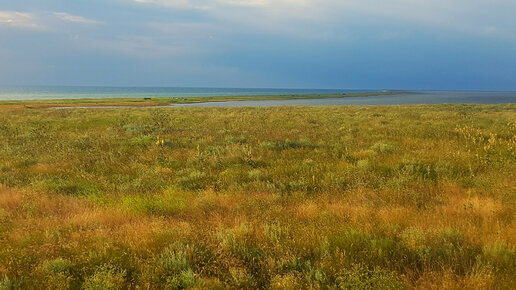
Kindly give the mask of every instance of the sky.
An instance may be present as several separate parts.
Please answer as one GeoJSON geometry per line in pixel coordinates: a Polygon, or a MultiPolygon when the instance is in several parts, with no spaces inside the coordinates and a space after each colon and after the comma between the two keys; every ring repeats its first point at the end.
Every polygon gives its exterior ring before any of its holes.
{"type": "Polygon", "coordinates": [[[131,86],[192,87],[292,88],[484,90],[516,90],[516,0],[237,0],[0,0],[0,85],[131,86]]]}

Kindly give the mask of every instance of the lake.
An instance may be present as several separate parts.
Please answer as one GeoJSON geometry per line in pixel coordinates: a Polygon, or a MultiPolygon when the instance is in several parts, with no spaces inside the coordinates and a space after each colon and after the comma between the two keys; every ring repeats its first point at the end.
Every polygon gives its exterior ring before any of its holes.
{"type": "Polygon", "coordinates": [[[516,103],[516,92],[490,92],[468,91],[417,91],[410,93],[403,93],[391,95],[360,97],[330,98],[326,99],[310,99],[288,100],[243,101],[212,102],[210,103],[186,104],[175,104],[170,106],[181,107],[230,107],[253,106],[321,106],[344,105],[391,105],[414,104],[452,104],[463,103],[486,104],[516,103]]]}

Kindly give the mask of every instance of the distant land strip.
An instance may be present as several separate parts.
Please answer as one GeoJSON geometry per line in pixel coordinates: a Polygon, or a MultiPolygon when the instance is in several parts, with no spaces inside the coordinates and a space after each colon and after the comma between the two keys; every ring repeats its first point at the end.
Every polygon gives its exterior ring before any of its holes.
{"type": "Polygon", "coordinates": [[[220,96],[198,97],[182,97],[178,96],[170,97],[153,97],[131,98],[105,98],[67,99],[29,100],[12,100],[0,101],[0,109],[30,109],[53,108],[82,107],[112,106],[115,107],[140,107],[165,106],[175,104],[187,104],[213,102],[238,101],[286,100],[307,99],[349,98],[350,97],[365,97],[414,93],[407,91],[377,91],[375,92],[340,93],[326,94],[299,94],[277,95],[236,96],[220,96]]]}

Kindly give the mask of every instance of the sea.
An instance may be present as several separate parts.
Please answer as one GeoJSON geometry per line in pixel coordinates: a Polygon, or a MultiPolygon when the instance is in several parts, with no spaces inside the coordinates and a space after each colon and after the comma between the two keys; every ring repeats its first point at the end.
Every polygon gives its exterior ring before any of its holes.
{"type": "Polygon", "coordinates": [[[84,98],[88,99],[115,98],[135,98],[158,97],[195,97],[218,96],[245,96],[268,95],[316,94],[328,94],[346,92],[353,92],[376,91],[378,90],[356,90],[324,89],[287,89],[265,88],[205,88],[183,87],[104,87],[82,86],[22,86],[0,87],[0,100],[32,100],[55,99],[79,99],[84,98]]]}
{"type": "MultiPolygon", "coordinates": [[[[382,91],[371,89],[293,89],[261,88],[198,88],[176,87],[84,87],[76,86],[72,87],[52,86],[18,86],[16,87],[0,87],[0,101],[17,100],[79,99],[84,98],[91,99],[114,98],[185,97],[227,96],[286,95],[309,94],[333,94],[382,91]]],[[[491,104],[516,103],[516,92],[498,91],[445,91],[415,90],[413,91],[401,91],[395,94],[363,97],[353,97],[317,99],[245,101],[235,101],[187,104],[175,104],[170,106],[180,106],[184,107],[193,106],[223,106],[227,107],[242,106],[286,106],[291,105],[320,106],[343,105],[391,105],[414,104],[455,104],[459,103],[470,104],[491,104]]]]}

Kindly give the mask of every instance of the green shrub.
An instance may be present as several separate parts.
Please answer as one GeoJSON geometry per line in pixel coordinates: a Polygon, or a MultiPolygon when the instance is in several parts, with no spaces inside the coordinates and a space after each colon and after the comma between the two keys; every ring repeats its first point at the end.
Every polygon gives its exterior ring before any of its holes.
{"type": "Polygon", "coordinates": [[[390,272],[377,267],[371,269],[362,264],[355,264],[350,268],[341,270],[338,274],[336,281],[338,289],[358,289],[362,290],[391,289],[406,289],[405,283],[397,277],[394,272],[390,272]]]}
{"type": "Polygon", "coordinates": [[[178,274],[168,278],[166,284],[168,288],[173,289],[187,289],[192,287],[197,283],[196,279],[195,274],[191,269],[187,269],[187,270],[182,271],[178,274]]]}
{"type": "Polygon", "coordinates": [[[358,160],[356,165],[358,169],[365,171],[368,171],[371,167],[370,162],[368,160],[364,159],[362,160],[358,160]]]}
{"type": "Polygon", "coordinates": [[[240,225],[234,228],[225,229],[221,228],[216,230],[214,233],[216,238],[224,249],[229,251],[233,253],[236,253],[245,251],[245,237],[251,230],[250,224],[245,223],[241,223],[240,225]]]}
{"type": "Polygon", "coordinates": [[[274,141],[276,142],[269,141],[265,141],[261,143],[260,143],[259,147],[262,149],[269,150],[284,150],[300,148],[309,148],[316,147],[309,140],[305,139],[294,141],[288,139],[284,141],[274,141]]]}
{"type": "Polygon", "coordinates": [[[168,191],[160,195],[149,195],[141,196],[143,195],[130,196],[122,197],[121,200],[126,209],[132,212],[139,213],[144,213],[167,216],[176,214],[180,212],[186,208],[186,201],[180,194],[168,191]]]}
{"type": "Polygon", "coordinates": [[[192,170],[185,176],[181,178],[180,178],[179,182],[181,187],[186,190],[195,191],[201,190],[206,188],[209,182],[208,181],[205,173],[202,172],[197,170],[192,170]]]}
{"type": "Polygon", "coordinates": [[[282,227],[280,223],[276,222],[275,223],[267,224],[264,225],[263,228],[264,233],[272,244],[276,245],[280,245],[283,240],[285,235],[286,235],[286,228],[282,227]]]}
{"type": "Polygon", "coordinates": [[[149,112],[151,112],[152,128],[154,131],[154,133],[164,133],[168,132],[172,129],[170,125],[171,120],[171,116],[170,112],[165,109],[159,108],[154,108],[149,112]]]}
{"type": "Polygon", "coordinates": [[[225,138],[225,143],[228,144],[243,144],[247,143],[247,139],[243,136],[234,136],[230,135],[225,138]]]}
{"type": "Polygon", "coordinates": [[[444,243],[448,243],[454,246],[455,247],[461,247],[463,244],[465,240],[464,236],[461,234],[459,230],[451,228],[446,228],[442,233],[442,238],[444,243]]]}
{"type": "Polygon", "coordinates": [[[181,249],[176,249],[178,248],[175,244],[165,249],[161,254],[159,260],[159,265],[164,272],[169,273],[174,273],[176,274],[188,269],[187,254],[185,250],[181,249]]]}
{"type": "Polygon", "coordinates": [[[0,238],[2,234],[10,229],[11,225],[11,218],[9,213],[4,210],[5,209],[0,208],[0,238]]]}
{"type": "Polygon", "coordinates": [[[114,266],[107,264],[105,264],[99,267],[98,267],[94,274],[86,278],[82,286],[85,290],[111,290],[122,289],[125,284],[125,278],[126,274],[125,270],[120,269],[114,266]]]}
{"type": "Polygon", "coordinates": [[[316,289],[320,289],[324,285],[326,285],[326,273],[322,269],[309,265],[302,275],[304,276],[307,286],[308,284],[310,288],[316,289]]]}
{"type": "Polygon", "coordinates": [[[484,257],[488,263],[494,266],[498,269],[504,271],[508,270],[509,271],[516,272],[516,253],[514,247],[506,243],[500,242],[496,242],[484,246],[482,252],[484,257]]]}
{"type": "Polygon", "coordinates": [[[414,180],[424,181],[428,180],[433,182],[437,182],[439,178],[439,175],[434,164],[424,163],[415,161],[417,162],[405,162],[401,164],[398,169],[398,173],[401,175],[407,176],[414,180]]]}
{"type": "Polygon", "coordinates": [[[383,266],[402,263],[406,264],[415,263],[415,253],[411,252],[403,243],[384,237],[376,235],[368,234],[358,231],[353,230],[330,236],[328,240],[330,249],[341,251],[345,251],[347,254],[347,258],[352,262],[358,262],[373,265],[379,265],[383,266]]]}
{"type": "Polygon", "coordinates": [[[258,181],[262,181],[264,178],[264,173],[261,171],[257,169],[253,170],[248,172],[248,176],[251,180],[258,181]]]}
{"type": "Polygon", "coordinates": [[[250,288],[253,284],[253,280],[252,276],[247,273],[244,269],[235,268],[231,268],[233,269],[230,269],[230,274],[234,285],[239,288],[250,288]]]}
{"type": "Polygon", "coordinates": [[[122,145],[128,147],[136,149],[144,149],[155,143],[156,139],[157,138],[152,135],[139,135],[134,137],[123,142],[122,145]]]}
{"type": "Polygon", "coordinates": [[[243,172],[240,168],[229,168],[219,173],[218,180],[221,183],[226,186],[229,186],[233,184],[239,184],[243,183],[249,179],[247,177],[244,170],[243,172]]]}
{"type": "Polygon", "coordinates": [[[171,289],[185,289],[193,287],[198,282],[193,271],[190,266],[188,251],[189,249],[178,243],[174,243],[161,252],[158,261],[159,270],[162,274],[163,280],[166,280],[166,285],[171,289]]]}
{"type": "Polygon", "coordinates": [[[62,194],[80,196],[100,196],[103,194],[97,185],[88,181],[74,178],[55,177],[46,181],[46,189],[52,191],[62,194]]]}
{"type": "Polygon", "coordinates": [[[0,281],[0,290],[9,290],[14,289],[14,286],[12,281],[6,276],[0,281]]]}
{"type": "Polygon", "coordinates": [[[394,146],[392,146],[392,145],[380,142],[376,142],[372,147],[371,145],[370,150],[373,150],[371,151],[381,154],[390,154],[394,152],[394,146]]]}
{"type": "Polygon", "coordinates": [[[57,259],[46,261],[41,265],[41,269],[46,272],[49,273],[63,273],[67,274],[71,272],[74,266],[74,264],[68,260],[66,259],[61,258],[57,258],[57,259]]]}

